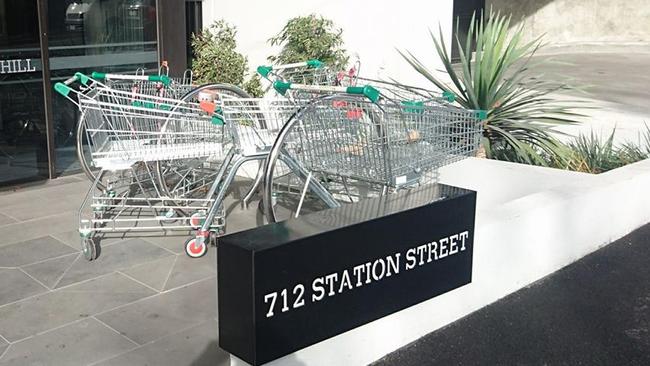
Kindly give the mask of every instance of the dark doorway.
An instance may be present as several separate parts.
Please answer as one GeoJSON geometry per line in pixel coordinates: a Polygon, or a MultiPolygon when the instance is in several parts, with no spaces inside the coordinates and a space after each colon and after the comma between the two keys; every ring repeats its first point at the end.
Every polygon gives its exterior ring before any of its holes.
{"type": "Polygon", "coordinates": [[[41,53],[39,41],[38,9],[36,0],[0,0],[0,186],[26,181],[48,178],[48,166],[47,134],[45,121],[41,53]]]}
{"type": "Polygon", "coordinates": [[[457,39],[461,41],[461,45],[463,45],[466,39],[473,13],[480,15],[483,11],[485,7],[485,0],[454,0],[453,9],[453,26],[451,47],[452,53],[452,60],[456,62],[460,60],[457,39]]]}

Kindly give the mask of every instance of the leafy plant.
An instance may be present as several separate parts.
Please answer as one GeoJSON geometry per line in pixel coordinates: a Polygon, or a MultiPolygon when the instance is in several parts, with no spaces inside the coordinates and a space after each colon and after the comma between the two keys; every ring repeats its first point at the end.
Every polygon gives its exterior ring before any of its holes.
{"type": "Polygon", "coordinates": [[[257,74],[253,74],[244,84],[243,87],[251,96],[257,98],[262,97],[264,93],[259,76],[257,74]]]}
{"type": "Polygon", "coordinates": [[[284,64],[305,61],[311,59],[317,59],[337,69],[342,69],[347,65],[348,59],[346,52],[343,47],[342,29],[335,27],[333,21],[314,14],[306,16],[296,17],[289,20],[283,29],[276,35],[268,40],[272,46],[278,45],[282,47],[280,53],[276,56],[269,56],[268,60],[274,63],[284,64]]]}
{"type": "Polygon", "coordinates": [[[635,144],[628,141],[617,148],[614,143],[615,129],[606,139],[602,139],[592,131],[589,135],[580,135],[574,141],[569,143],[568,146],[571,152],[571,158],[566,168],[573,170],[595,174],[604,172],[646,159],[650,157],[650,129],[646,126],[642,144],[635,144]]]}
{"type": "MultiPolygon", "coordinates": [[[[192,35],[192,45],[195,57],[192,66],[193,74],[196,81],[201,84],[210,83],[227,83],[242,87],[253,96],[262,96],[261,86],[256,89],[255,74],[245,82],[245,75],[248,68],[248,58],[236,51],[236,28],[223,20],[218,20],[201,33],[192,35]]],[[[259,86],[259,79],[256,84],[259,86]]]]}
{"type": "Polygon", "coordinates": [[[629,141],[623,144],[623,148],[627,150],[628,154],[632,156],[636,155],[641,156],[650,157],[650,127],[646,124],[644,124],[645,128],[643,132],[639,134],[639,138],[637,144],[629,141]]]}
{"type": "Polygon", "coordinates": [[[589,136],[580,134],[569,146],[573,154],[569,168],[573,170],[597,174],[606,171],[622,166],[618,152],[614,147],[613,143],[615,132],[613,130],[608,138],[603,141],[592,131],[589,136]]]}
{"type": "Polygon", "coordinates": [[[511,18],[490,11],[489,17],[472,17],[466,39],[462,40],[456,37],[461,61],[457,68],[452,62],[440,29],[438,38],[431,32],[435,49],[443,64],[446,72],[451,80],[450,84],[437,77],[410,52],[399,52],[413,68],[442,91],[455,94],[457,101],[462,107],[487,111],[482,142],[487,157],[531,164],[548,166],[554,162],[565,162],[569,158],[567,148],[552,135],[551,127],[561,124],[573,124],[576,114],[571,112],[568,106],[559,103],[552,98],[550,94],[567,86],[534,78],[532,72],[538,64],[530,60],[542,44],[540,37],[526,44],[522,40],[523,24],[515,27],[510,37],[511,18]],[[476,49],[472,60],[472,44],[476,49]]]}

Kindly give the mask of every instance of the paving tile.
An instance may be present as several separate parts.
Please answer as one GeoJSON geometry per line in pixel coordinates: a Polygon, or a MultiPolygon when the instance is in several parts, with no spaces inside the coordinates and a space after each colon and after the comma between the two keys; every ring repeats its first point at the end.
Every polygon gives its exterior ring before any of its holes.
{"type": "MultiPolygon", "coordinates": [[[[49,180],[27,183],[20,186],[12,186],[11,189],[0,190],[0,199],[4,196],[8,195],[23,194],[28,192],[48,190],[54,187],[69,184],[83,182],[88,182],[87,178],[82,174],[77,174],[49,180]]],[[[90,183],[86,183],[87,186],[90,183]]]]}
{"type": "Polygon", "coordinates": [[[69,269],[77,258],[82,255],[79,253],[74,253],[66,256],[55,258],[29,265],[20,268],[51,289],[53,289],[61,278],[65,271],[69,269]]]}
{"type": "Polygon", "coordinates": [[[67,184],[63,185],[58,185],[50,187],[46,190],[41,193],[42,194],[49,195],[53,194],[60,195],[65,195],[76,194],[80,196],[85,196],[90,187],[92,183],[88,180],[82,180],[80,181],[72,181],[67,184]]]}
{"type": "Polygon", "coordinates": [[[76,212],[71,211],[67,212],[62,212],[56,215],[33,220],[0,226],[0,247],[1,247],[24,241],[46,236],[78,228],[78,220],[76,212]]]}
{"type": "Polygon", "coordinates": [[[2,226],[13,223],[17,222],[18,221],[4,214],[1,214],[0,212],[0,226],[2,226]]]}
{"type": "Polygon", "coordinates": [[[225,201],[225,205],[227,216],[227,224],[226,229],[227,233],[232,233],[263,225],[263,216],[258,209],[259,199],[256,195],[246,208],[242,207],[242,203],[241,199],[235,198],[236,194],[233,194],[227,197],[225,201]]]}
{"type": "Polygon", "coordinates": [[[2,194],[0,194],[0,202],[2,202],[4,207],[16,204],[22,202],[37,202],[40,200],[54,197],[73,196],[77,196],[81,198],[86,194],[90,186],[88,182],[74,181],[67,184],[51,185],[41,185],[37,187],[22,188],[11,191],[6,191],[2,194]]]}
{"type": "Polygon", "coordinates": [[[51,258],[73,253],[75,252],[72,248],[55,239],[50,236],[46,236],[2,247],[0,247],[0,267],[17,267],[45,260],[51,258]]]}
{"type": "MultiPolygon", "coordinates": [[[[2,339],[0,337],[0,355],[2,355],[4,355],[3,354],[9,345],[9,344],[2,339]]],[[[0,360],[1,360],[1,356],[0,356],[0,360]]]]}
{"type": "Polygon", "coordinates": [[[60,287],[81,281],[89,279],[118,270],[129,268],[139,264],[155,260],[172,254],[167,251],[141,239],[130,239],[102,248],[99,258],[93,261],[88,261],[81,257],[75,262],[60,280],[56,287],[60,287]]]}
{"type": "Polygon", "coordinates": [[[159,235],[144,237],[141,238],[158,246],[166,249],[174,253],[179,254],[184,253],[184,245],[187,239],[193,235],[190,231],[184,232],[171,232],[167,235],[159,235]]]}
{"type": "Polygon", "coordinates": [[[171,366],[185,365],[200,366],[225,366],[230,364],[229,354],[223,350],[219,348],[217,341],[217,323],[213,319],[191,328],[168,336],[113,358],[100,362],[94,366],[121,366],[142,365],[171,366]]]}
{"type": "Polygon", "coordinates": [[[18,269],[0,269],[0,306],[12,302],[16,301],[41,293],[46,292],[48,289],[43,286],[18,269]]]}
{"type": "Polygon", "coordinates": [[[22,221],[26,220],[30,220],[47,216],[55,215],[65,211],[74,211],[80,207],[83,197],[77,194],[72,195],[63,195],[40,197],[20,200],[20,201],[4,205],[0,208],[0,212],[8,215],[22,221]]]}
{"type": "MultiPolygon", "coordinates": [[[[141,233],[106,233],[96,236],[96,238],[102,246],[106,246],[132,238],[141,236],[141,233]]],[[[79,232],[77,227],[76,229],[58,233],[51,234],[51,236],[70,246],[76,250],[80,250],[81,246],[80,245],[81,241],[79,232]]]]}
{"type": "Polygon", "coordinates": [[[134,348],[136,345],[94,319],[90,318],[76,322],[46,333],[13,344],[0,360],[0,366],[27,365],[64,365],[68,366],[79,365],[85,365],[118,354],[123,353],[134,348]]]}
{"type": "Polygon", "coordinates": [[[212,319],[216,318],[216,279],[208,279],[171,291],[97,315],[96,317],[121,333],[140,344],[146,343],[160,338],[184,328],[212,319]]]}
{"type": "Polygon", "coordinates": [[[169,290],[175,288],[203,279],[216,276],[216,248],[212,247],[205,256],[198,258],[191,258],[184,254],[179,255],[164,287],[164,290],[169,290]]]}
{"type": "Polygon", "coordinates": [[[45,331],[94,314],[109,310],[121,305],[127,304],[154,294],[154,291],[120,274],[114,273],[103,277],[32,297],[28,299],[6,305],[0,307],[0,333],[11,342],[45,331]]]}
{"type": "Polygon", "coordinates": [[[154,261],[150,262],[127,269],[121,272],[127,275],[159,291],[163,290],[166,282],[171,273],[172,267],[180,255],[173,255],[154,261]]]}

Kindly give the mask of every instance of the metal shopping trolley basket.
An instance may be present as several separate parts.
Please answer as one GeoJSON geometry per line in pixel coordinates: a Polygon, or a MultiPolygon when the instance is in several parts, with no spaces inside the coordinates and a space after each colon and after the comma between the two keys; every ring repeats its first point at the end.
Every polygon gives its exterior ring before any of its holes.
{"type": "MultiPolygon", "coordinates": [[[[391,94],[387,95],[372,86],[328,87],[322,89],[340,94],[330,94],[313,100],[296,114],[282,129],[270,152],[265,171],[264,210],[269,221],[277,221],[278,215],[273,203],[282,200],[284,210],[295,216],[310,205],[317,208],[336,207],[341,201],[354,202],[374,192],[379,194],[427,183],[435,179],[439,167],[475,154],[480,142],[484,112],[464,109],[435,101],[419,100],[398,100],[391,94]],[[302,188],[287,195],[276,182],[278,169],[291,170],[294,181],[301,181],[302,188]]],[[[287,87],[314,91],[319,90],[317,86],[292,84],[287,87]]]]}
{"type": "MultiPolygon", "coordinates": [[[[209,190],[209,197],[214,197],[215,202],[205,216],[202,226],[198,229],[195,237],[191,238],[185,243],[186,253],[191,256],[204,251],[210,238],[210,224],[219,214],[219,208],[238,170],[247,162],[256,162],[262,166],[274,141],[283,125],[288,121],[305,102],[292,101],[285,98],[239,98],[223,96],[212,108],[222,117],[229,135],[232,139],[232,145],[226,154],[220,171],[209,190]]],[[[259,182],[256,180],[244,200],[251,196],[259,182]]]]}
{"type": "Polygon", "coordinates": [[[257,72],[270,83],[269,87],[273,88],[278,94],[291,98],[298,97],[304,99],[318,96],[324,92],[323,87],[336,87],[331,90],[341,90],[340,87],[371,86],[382,90],[382,96],[387,99],[415,102],[421,102],[446,104],[453,103],[456,96],[448,92],[436,92],[424,88],[403,84],[393,80],[381,80],[363,77],[358,74],[361,66],[360,60],[356,61],[353,67],[346,71],[338,71],[316,59],[303,62],[281,65],[266,65],[257,67],[257,72]],[[311,89],[302,87],[298,88],[291,88],[292,84],[312,87],[311,89]]]}
{"type": "MultiPolygon", "coordinates": [[[[165,63],[160,69],[158,75],[145,75],[144,70],[140,69],[133,75],[125,74],[110,74],[94,72],[91,74],[94,79],[102,82],[107,86],[115,90],[132,93],[136,97],[141,94],[174,99],[180,99],[193,89],[192,73],[187,69],[182,78],[172,78],[168,76],[169,70],[165,63]]],[[[91,165],[91,158],[84,144],[86,133],[85,129],[87,114],[81,113],[76,127],[77,149],[77,156],[81,167],[88,178],[93,182],[96,178],[96,170],[91,165]]]]}
{"type": "MultiPolygon", "coordinates": [[[[79,211],[79,230],[82,237],[82,247],[87,258],[91,260],[97,256],[98,247],[94,235],[111,232],[189,229],[202,219],[201,215],[213,202],[209,195],[204,198],[169,197],[162,194],[152,167],[153,162],[195,158],[209,159],[223,155],[231,141],[228,134],[224,134],[222,118],[201,108],[200,104],[117,90],[77,72],[73,78],[55,85],[55,90],[78,106],[86,118],[86,135],[93,164],[99,171],[79,211]],[[79,90],[69,86],[76,82],[80,84],[79,90]]],[[[210,227],[222,225],[222,215],[216,215],[215,221],[211,223],[210,227]]]]}

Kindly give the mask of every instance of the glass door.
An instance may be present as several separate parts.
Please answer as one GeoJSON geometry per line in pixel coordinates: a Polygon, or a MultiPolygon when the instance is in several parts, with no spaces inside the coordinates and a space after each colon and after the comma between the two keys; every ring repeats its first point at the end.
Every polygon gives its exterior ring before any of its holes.
{"type": "Polygon", "coordinates": [[[46,179],[48,175],[48,160],[41,59],[39,40],[37,0],[0,0],[0,186],[38,179],[46,179]]]}
{"type": "MultiPolygon", "coordinates": [[[[49,0],[48,11],[50,77],[52,83],[70,78],[76,71],[90,75],[93,71],[117,73],[135,74],[139,70],[146,73],[158,73],[157,9],[155,0],[49,0]]],[[[80,116],[77,107],[55,92],[52,97],[53,125],[57,175],[77,172],[80,168],[76,154],[78,121],[80,116]]]]}

